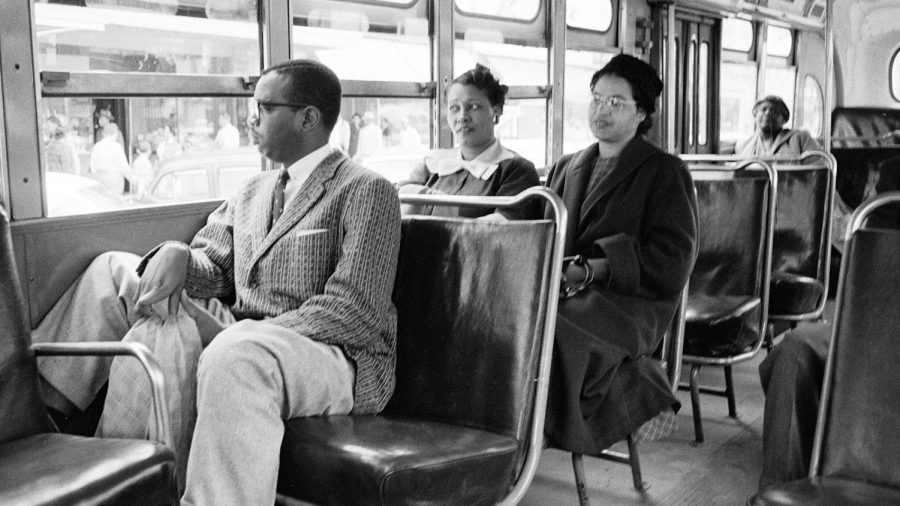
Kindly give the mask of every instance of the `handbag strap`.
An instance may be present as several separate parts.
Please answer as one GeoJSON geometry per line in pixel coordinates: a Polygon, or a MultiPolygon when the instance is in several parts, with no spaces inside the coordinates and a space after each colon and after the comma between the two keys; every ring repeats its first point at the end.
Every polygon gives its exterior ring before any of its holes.
{"type": "Polygon", "coordinates": [[[563,257],[563,269],[560,295],[560,299],[566,299],[574,296],[587,288],[594,280],[594,274],[593,269],[585,257],[581,255],[575,255],[574,257],[563,257]],[[569,284],[566,275],[567,268],[573,264],[584,269],[585,273],[581,282],[577,284],[569,284]]]}

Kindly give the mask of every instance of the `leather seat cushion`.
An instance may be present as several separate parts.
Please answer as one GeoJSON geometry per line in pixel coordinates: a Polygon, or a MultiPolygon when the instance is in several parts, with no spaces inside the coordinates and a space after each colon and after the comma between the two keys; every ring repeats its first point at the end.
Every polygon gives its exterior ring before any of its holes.
{"type": "Polygon", "coordinates": [[[761,302],[758,297],[747,295],[715,295],[697,294],[689,296],[686,311],[684,354],[705,357],[723,357],[736,355],[749,350],[758,338],[759,316],[761,302]]]}
{"type": "Polygon", "coordinates": [[[798,315],[815,311],[823,295],[824,287],[820,281],[810,277],[788,273],[774,273],[771,279],[770,286],[769,317],[775,317],[782,315],[798,315]]]}
{"type": "Polygon", "coordinates": [[[280,494],[320,504],[413,504],[446,503],[448,497],[460,504],[492,504],[501,499],[506,487],[497,487],[498,483],[513,483],[517,446],[514,438],[476,429],[387,415],[373,416],[329,416],[291,419],[285,423],[278,488],[280,494]]]}
{"type": "Polygon", "coordinates": [[[834,477],[817,477],[793,481],[775,486],[768,487],[754,497],[751,501],[752,506],[773,505],[790,505],[811,504],[829,506],[889,504],[900,504],[900,490],[870,483],[834,477]]]}
{"type": "Polygon", "coordinates": [[[0,504],[29,504],[33,505],[56,504],[176,504],[178,499],[177,488],[174,476],[174,456],[171,450],[160,444],[149,441],[91,438],[61,434],[45,433],[0,444],[0,504]]]}

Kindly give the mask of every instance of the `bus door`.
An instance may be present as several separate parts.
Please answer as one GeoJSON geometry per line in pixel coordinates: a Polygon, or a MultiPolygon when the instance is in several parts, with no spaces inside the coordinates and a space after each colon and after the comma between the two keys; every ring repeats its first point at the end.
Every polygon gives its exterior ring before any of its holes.
{"type": "Polygon", "coordinates": [[[715,153],[718,142],[717,103],[718,91],[717,66],[719,47],[715,27],[717,19],[679,10],[676,13],[675,31],[676,39],[676,96],[675,145],[678,153],[700,154],[715,153]]]}

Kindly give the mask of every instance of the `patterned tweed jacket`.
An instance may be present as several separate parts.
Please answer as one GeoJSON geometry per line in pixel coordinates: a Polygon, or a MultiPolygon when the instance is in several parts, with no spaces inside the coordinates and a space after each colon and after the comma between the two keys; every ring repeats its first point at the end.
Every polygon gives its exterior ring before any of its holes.
{"type": "Polygon", "coordinates": [[[218,298],[231,303],[235,318],[266,319],[316,341],[339,346],[356,365],[353,413],[373,413],[382,410],[393,392],[397,317],[391,298],[399,249],[400,233],[399,203],[395,187],[384,178],[354,163],[339,151],[334,151],[316,168],[289,202],[271,230],[267,230],[273,192],[278,174],[274,170],[251,178],[238,192],[210,215],[206,224],[191,241],[192,251],[185,288],[191,297],[218,298]]]}

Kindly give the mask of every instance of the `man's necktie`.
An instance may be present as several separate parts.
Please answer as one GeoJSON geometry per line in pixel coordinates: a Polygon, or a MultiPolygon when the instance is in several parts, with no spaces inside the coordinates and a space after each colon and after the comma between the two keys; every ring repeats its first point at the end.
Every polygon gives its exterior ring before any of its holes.
{"type": "Polygon", "coordinates": [[[270,230],[272,228],[282,214],[284,207],[284,195],[287,182],[290,176],[287,170],[283,169],[279,175],[274,192],[271,211],[271,218],[269,226],[270,230]]]}

